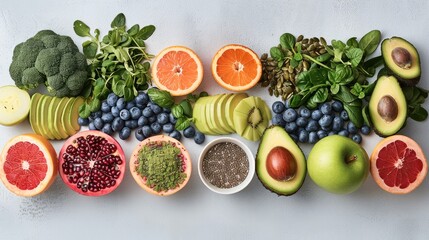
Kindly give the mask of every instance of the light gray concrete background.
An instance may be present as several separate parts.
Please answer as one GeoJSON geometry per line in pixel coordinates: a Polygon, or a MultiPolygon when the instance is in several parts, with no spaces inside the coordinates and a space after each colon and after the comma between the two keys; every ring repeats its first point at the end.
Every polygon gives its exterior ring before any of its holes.
{"type": "MultiPolygon", "coordinates": [[[[370,177],[359,191],[343,196],[333,195],[318,188],[308,176],[301,191],[290,197],[279,197],[264,189],[256,177],[244,191],[231,196],[218,195],[206,189],[200,180],[194,166],[190,182],[182,191],[170,197],[163,198],[150,195],[138,187],[128,172],[121,186],[110,195],[99,198],[82,197],[67,188],[59,178],[45,194],[31,198],[15,197],[0,184],[0,239],[345,239],[427,239],[429,222],[429,187],[427,179],[414,193],[403,196],[395,196],[382,191],[370,177]]],[[[211,94],[225,92],[212,79],[209,66],[214,53],[222,46],[229,43],[237,43],[249,46],[260,55],[278,43],[279,36],[284,32],[345,40],[353,36],[360,37],[371,29],[380,29],[383,37],[400,36],[414,43],[420,52],[423,73],[420,86],[428,89],[429,37],[429,3],[423,0],[405,1],[339,1],[275,1],[237,0],[201,1],[197,0],[181,1],[94,0],[90,1],[77,0],[1,1],[0,14],[0,85],[13,84],[8,72],[14,46],[42,29],[51,29],[58,33],[71,36],[79,46],[84,41],[75,35],[72,27],[74,20],[81,19],[93,28],[98,27],[104,35],[109,28],[111,20],[120,12],[125,13],[129,25],[137,23],[141,25],[154,24],[158,29],[147,42],[149,52],[155,54],[169,45],[184,45],[193,49],[200,55],[205,67],[204,81],[199,90],[206,90],[211,94]]],[[[428,122],[420,123],[409,121],[407,126],[401,133],[412,137],[421,144],[425,152],[429,153],[428,138],[428,122]]],[[[20,125],[12,127],[0,127],[0,148],[13,136],[32,131],[26,120],[20,125]]],[[[195,166],[202,147],[185,138],[184,143],[190,151],[195,166]]],[[[364,137],[364,147],[370,153],[380,138],[376,136],[364,137]]],[[[263,97],[269,104],[276,100],[268,96],[265,89],[255,88],[248,93],[263,97]]],[[[137,141],[130,140],[122,143],[128,159],[137,141]]],[[[255,153],[258,144],[245,141],[255,153]]],[[[53,142],[57,152],[64,142],[53,142]]],[[[312,146],[302,145],[307,155],[312,146]]],[[[206,143],[215,138],[208,137],[206,143]]]]}

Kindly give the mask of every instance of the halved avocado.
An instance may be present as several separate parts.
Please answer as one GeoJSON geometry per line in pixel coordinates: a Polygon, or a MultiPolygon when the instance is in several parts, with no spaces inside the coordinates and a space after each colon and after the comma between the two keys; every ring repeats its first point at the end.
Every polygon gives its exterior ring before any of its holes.
{"type": "Polygon", "coordinates": [[[273,125],[266,129],[262,137],[256,156],[256,172],[259,179],[265,188],[279,195],[289,196],[297,192],[301,187],[305,179],[307,170],[305,155],[299,147],[282,127],[273,125]],[[286,162],[289,162],[289,166],[294,166],[287,169],[276,169],[287,173],[288,178],[283,178],[282,174],[273,172],[273,168],[275,169],[282,161],[275,161],[275,155],[280,156],[289,156],[286,162]],[[274,154],[274,151],[282,152],[287,154],[274,154]]]}
{"type": "Polygon", "coordinates": [[[369,107],[369,113],[374,130],[377,134],[383,137],[390,136],[398,132],[404,126],[407,116],[407,105],[405,96],[397,80],[394,76],[382,76],[377,81],[369,102],[368,109],[369,107]]]}
{"type": "Polygon", "coordinates": [[[61,135],[57,130],[56,126],[57,122],[55,122],[54,117],[55,117],[55,113],[58,107],[61,100],[61,98],[55,97],[50,97],[52,98],[48,108],[47,111],[47,118],[45,118],[47,122],[46,123],[47,126],[50,132],[52,133],[56,140],[60,140],[63,139],[61,135]]]}
{"type": "Polygon", "coordinates": [[[420,79],[421,73],[420,58],[417,50],[411,43],[404,39],[399,37],[392,37],[392,38],[383,40],[381,46],[381,50],[383,58],[389,74],[394,75],[399,81],[405,85],[409,86],[413,86],[417,84],[420,79]]]}
{"type": "Polygon", "coordinates": [[[55,130],[61,137],[61,139],[65,139],[70,136],[69,135],[66,129],[63,127],[62,122],[63,111],[64,111],[66,104],[67,106],[68,98],[66,97],[62,97],[64,98],[59,98],[60,100],[55,110],[53,121],[54,122],[53,126],[55,130]]]}
{"type": "Polygon", "coordinates": [[[37,116],[38,118],[37,109],[38,105],[40,105],[40,102],[41,98],[45,95],[43,95],[39,93],[34,93],[31,99],[30,105],[29,120],[31,127],[35,133],[41,135],[42,133],[40,129],[40,125],[37,122],[37,116]]]}

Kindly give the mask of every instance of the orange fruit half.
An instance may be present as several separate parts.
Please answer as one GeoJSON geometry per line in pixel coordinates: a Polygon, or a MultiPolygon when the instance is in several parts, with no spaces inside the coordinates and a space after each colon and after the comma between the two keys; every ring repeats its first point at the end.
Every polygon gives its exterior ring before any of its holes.
{"type": "Polygon", "coordinates": [[[203,77],[203,66],[201,61],[194,51],[184,46],[171,46],[161,51],[156,57],[152,66],[152,76],[154,84],[160,89],[169,91],[172,96],[183,96],[192,92],[201,84],[203,77]]]}
{"type": "Polygon", "coordinates": [[[8,141],[1,154],[0,161],[0,177],[6,188],[12,192],[19,196],[24,196],[28,197],[37,195],[48,189],[53,182],[57,174],[57,167],[58,165],[55,150],[49,141],[37,134],[24,134],[15,137],[8,141]]]}
{"type": "Polygon", "coordinates": [[[229,90],[238,92],[248,90],[257,84],[261,77],[262,71],[262,66],[258,55],[249,48],[238,44],[231,44],[223,47],[217,52],[212,61],[212,73],[215,80],[223,87],[229,90]]]}

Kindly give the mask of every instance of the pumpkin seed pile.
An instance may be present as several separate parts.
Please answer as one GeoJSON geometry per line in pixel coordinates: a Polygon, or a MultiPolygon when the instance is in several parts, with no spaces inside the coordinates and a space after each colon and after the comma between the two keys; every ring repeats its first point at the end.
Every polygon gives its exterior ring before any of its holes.
{"type": "Polygon", "coordinates": [[[298,91],[295,83],[298,77],[299,73],[309,70],[312,64],[311,58],[322,58],[329,57],[325,46],[327,45],[325,39],[316,37],[310,38],[306,38],[302,35],[299,35],[296,40],[293,50],[286,48],[280,44],[276,47],[282,52],[283,59],[279,61],[266,53],[262,54],[261,59],[263,70],[261,80],[261,87],[268,87],[269,94],[278,97],[280,97],[285,100],[298,91]],[[299,53],[300,53],[298,58],[294,57],[299,53]]]}

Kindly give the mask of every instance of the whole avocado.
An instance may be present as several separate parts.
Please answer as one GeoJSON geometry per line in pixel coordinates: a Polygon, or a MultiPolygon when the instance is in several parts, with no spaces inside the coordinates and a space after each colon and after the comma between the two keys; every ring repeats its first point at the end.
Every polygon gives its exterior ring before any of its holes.
{"type": "Polygon", "coordinates": [[[9,68],[10,77],[15,81],[15,85],[22,89],[28,90],[33,89],[44,83],[51,94],[58,97],[62,97],[69,96],[69,97],[78,96],[82,91],[88,80],[88,66],[87,61],[84,55],[80,53],[78,48],[70,37],[59,35],[50,30],[42,30],[32,37],[16,46],[13,52],[12,62],[9,68]]]}

